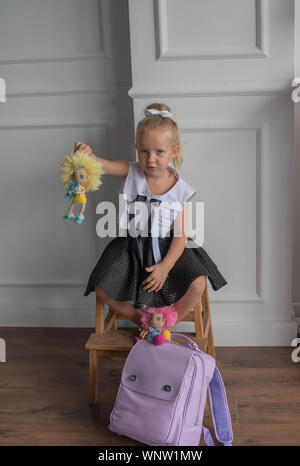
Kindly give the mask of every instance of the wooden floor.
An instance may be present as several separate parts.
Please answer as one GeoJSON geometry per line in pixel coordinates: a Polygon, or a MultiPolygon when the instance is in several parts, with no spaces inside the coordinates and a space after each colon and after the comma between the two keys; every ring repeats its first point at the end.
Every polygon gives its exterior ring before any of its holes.
{"type": "MultiPolygon", "coordinates": [[[[83,348],[91,329],[43,328],[9,328],[1,327],[0,336],[6,340],[6,363],[0,363],[0,445],[92,445],[97,446],[128,445],[142,445],[133,440],[110,432],[107,427],[117,392],[124,360],[100,360],[100,401],[98,406],[89,407],[87,402],[88,386],[88,352],[83,348]]],[[[300,363],[296,364],[291,361],[291,348],[279,347],[274,348],[266,347],[217,347],[217,362],[224,380],[232,419],[234,435],[234,445],[300,445],[300,363]]],[[[205,414],[205,424],[211,428],[212,422],[209,416],[205,414]]]]}

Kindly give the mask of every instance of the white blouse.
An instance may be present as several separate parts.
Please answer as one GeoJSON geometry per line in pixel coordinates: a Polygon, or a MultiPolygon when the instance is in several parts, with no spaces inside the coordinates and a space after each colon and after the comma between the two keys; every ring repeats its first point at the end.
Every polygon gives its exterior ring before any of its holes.
{"type": "Polygon", "coordinates": [[[161,195],[152,194],[148,187],[144,171],[138,161],[129,161],[129,169],[127,177],[122,182],[118,192],[122,196],[125,208],[120,214],[119,219],[119,224],[120,228],[128,229],[133,221],[135,229],[145,233],[142,236],[148,235],[148,222],[149,216],[152,216],[152,225],[151,232],[155,262],[159,262],[160,255],[158,249],[158,241],[157,237],[164,237],[169,236],[169,232],[173,227],[174,222],[178,212],[183,210],[185,201],[192,199],[196,193],[196,190],[182,179],[178,173],[170,166],[166,167],[170,172],[177,177],[178,181],[170,190],[161,195]],[[130,216],[134,216],[134,221],[130,216]],[[155,199],[160,202],[154,202],[155,199]]]}

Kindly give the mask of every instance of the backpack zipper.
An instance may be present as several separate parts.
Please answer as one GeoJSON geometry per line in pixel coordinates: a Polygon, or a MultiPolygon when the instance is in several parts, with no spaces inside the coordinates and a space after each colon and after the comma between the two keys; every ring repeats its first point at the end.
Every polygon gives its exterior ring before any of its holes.
{"type": "Polygon", "coordinates": [[[198,426],[199,424],[200,409],[203,395],[203,388],[205,376],[205,367],[204,362],[199,351],[198,350],[198,355],[201,361],[202,366],[202,370],[203,378],[202,376],[201,394],[199,404],[197,419],[195,426],[198,426]]]}
{"type": "Polygon", "coordinates": [[[191,393],[194,383],[196,371],[195,364],[194,360],[193,362],[194,366],[193,370],[192,379],[190,384],[189,391],[187,397],[187,398],[184,409],[183,416],[183,420],[185,419],[186,413],[190,400],[191,393]]]}
{"type": "MultiPolygon", "coordinates": [[[[201,394],[199,404],[198,412],[195,424],[193,425],[195,426],[199,425],[199,417],[201,404],[204,381],[205,371],[204,363],[199,352],[200,351],[195,348],[194,349],[199,356],[201,361],[202,369],[202,375],[201,394]]],[[[194,368],[191,382],[188,394],[187,399],[184,410],[182,424],[183,424],[186,414],[187,408],[189,404],[191,393],[194,383],[196,373],[196,369],[195,365],[196,363],[194,360],[194,368]]]]}

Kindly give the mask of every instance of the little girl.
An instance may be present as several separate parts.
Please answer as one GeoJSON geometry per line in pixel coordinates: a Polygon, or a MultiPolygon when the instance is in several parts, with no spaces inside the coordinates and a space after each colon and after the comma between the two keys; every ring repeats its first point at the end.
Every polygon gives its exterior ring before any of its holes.
{"type": "Polygon", "coordinates": [[[96,156],[88,145],[79,142],[75,142],[75,150],[81,150],[100,161],[105,174],[123,177],[120,193],[126,194],[129,216],[121,216],[121,223],[127,225],[131,224],[132,208],[143,204],[151,213],[146,223],[140,221],[135,225],[140,234],[135,237],[127,231],[128,235],[112,239],[103,252],[90,276],[85,292],[86,297],[92,290],[110,307],[141,327],[140,317],[143,306],[161,307],[175,304],[179,322],[193,307],[199,300],[205,288],[207,276],[215,291],[227,284],[216,265],[203,248],[198,245],[187,236],[187,214],[188,202],[196,193],[195,189],[182,179],[178,172],[183,160],[179,131],[168,106],[161,104],[151,104],[145,108],[145,117],[139,123],[136,130],[136,148],[138,155],[138,161],[112,161],[96,156]],[[185,248],[187,239],[193,243],[193,247],[185,248]],[[140,235],[148,226],[148,235],[140,235]],[[152,230],[154,222],[158,230],[152,230]],[[180,230],[181,236],[173,233],[180,230]],[[149,222],[150,217],[154,218],[153,223],[149,222]],[[174,168],[169,165],[171,160],[174,168]]]}

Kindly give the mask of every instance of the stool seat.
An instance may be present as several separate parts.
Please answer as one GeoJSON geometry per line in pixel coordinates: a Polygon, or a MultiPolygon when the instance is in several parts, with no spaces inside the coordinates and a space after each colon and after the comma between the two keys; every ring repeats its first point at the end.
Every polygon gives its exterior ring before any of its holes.
{"type": "MultiPolygon", "coordinates": [[[[104,330],[104,332],[100,334],[94,333],[91,334],[85,346],[85,349],[89,350],[117,352],[123,351],[128,353],[132,349],[133,345],[133,340],[134,336],[138,336],[138,329],[130,328],[123,328],[116,330],[104,330]]],[[[195,342],[198,346],[201,351],[206,351],[207,347],[207,340],[203,337],[198,337],[193,335],[190,333],[179,332],[184,335],[185,335],[195,342]]]]}
{"type": "Polygon", "coordinates": [[[133,345],[133,340],[134,336],[138,336],[138,328],[123,328],[125,329],[111,330],[104,330],[104,332],[100,334],[94,333],[90,335],[85,347],[87,350],[110,351],[125,351],[129,352],[133,345]]]}

